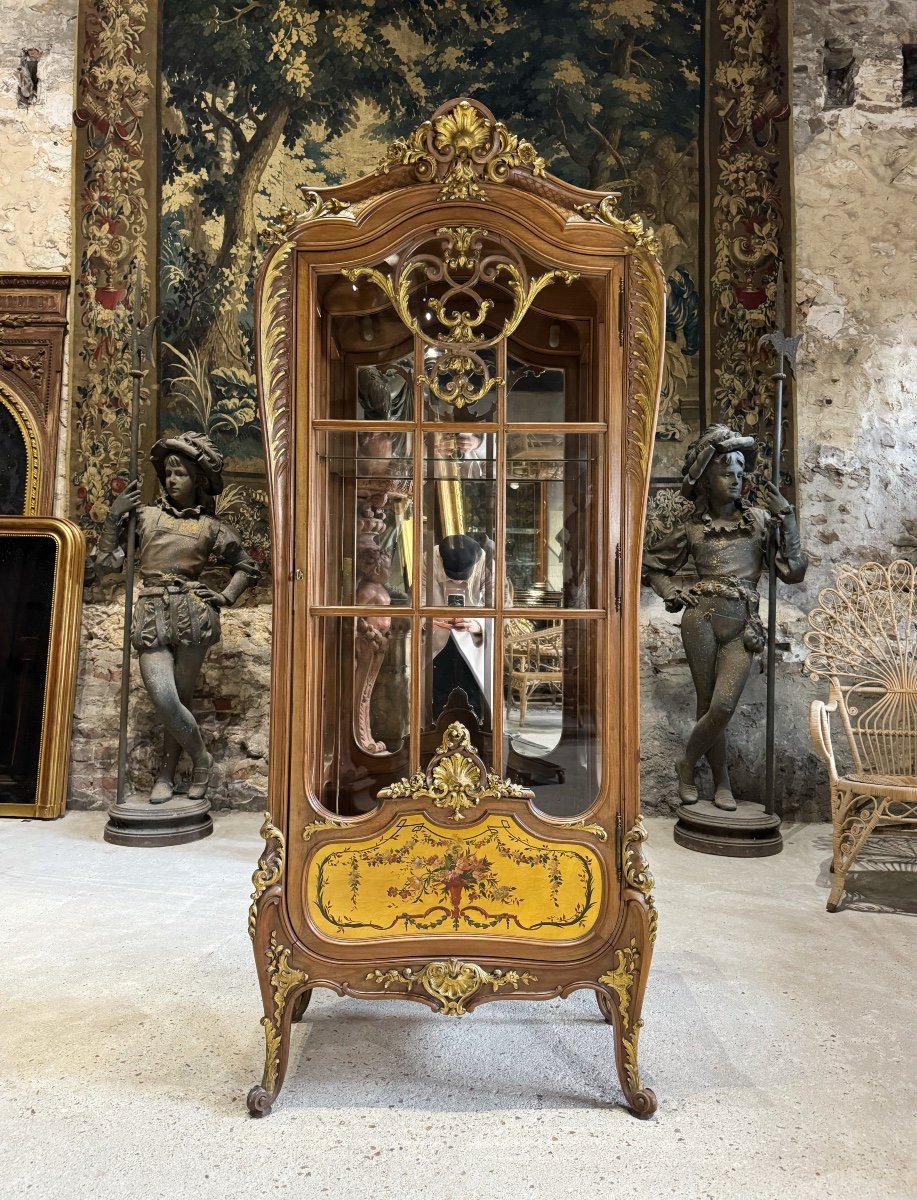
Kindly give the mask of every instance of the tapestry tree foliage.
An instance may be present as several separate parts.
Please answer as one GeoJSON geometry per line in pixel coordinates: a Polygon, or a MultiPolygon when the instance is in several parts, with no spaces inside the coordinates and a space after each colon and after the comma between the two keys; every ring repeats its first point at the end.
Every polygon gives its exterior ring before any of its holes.
{"type": "MultiPolygon", "coordinates": [[[[165,5],[162,68],[170,103],[181,113],[183,128],[164,137],[163,176],[168,183],[181,173],[192,180],[202,214],[223,219],[222,241],[213,265],[214,295],[220,295],[229,276],[240,284],[248,276],[257,248],[255,200],[267,163],[281,142],[294,151],[310,127],[321,126],[327,139],[337,137],[352,127],[360,101],[371,101],[399,125],[417,118],[420,96],[408,83],[412,71],[398,47],[402,30],[410,35],[408,42],[463,42],[470,28],[493,19],[497,5],[489,0],[410,0],[247,0],[175,0],[165,5]]],[[[226,357],[241,359],[235,305],[216,303],[205,328],[184,330],[197,343],[205,365],[226,357]]]]}
{"type": "Polygon", "coordinates": [[[192,187],[199,213],[221,223],[221,239],[214,254],[178,226],[163,229],[164,273],[173,249],[178,253],[163,297],[165,330],[186,354],[194,347],[203,375],[216,369],[250,369],[246,314],[259,243],[254,208],[268,161],[282,143],[292,156],[322,165],[323,146],[351,130],[368,103],[380,117],[375,133],[382,142],[408,133],[443,101],[464,94],[479,98],[518,133],[532,141],[556,174],[587,187],[622,189],[626,205],[661,223],[671,219],[662,207],[685,208],[680,157],[694,155],[698,130],[700,35],[700,0],[381,0],[164,0],[162,68],[169,103],[181,116],[162,137],[162,178],[192,187]],[[181,318],[170,325],[169,302],[180,297],[183,277],[186,297],[174,306],[181,318]]]}
{"type": "Polygon", "coordinates": [[[679,152],[692,152],[698,135],[701,0],[540,0],[536,5],[522,0],[502,0],[497,22],[464,29],[464,38],[443,55],[443,43],[432,45],[416,68],[436,103],[462,93],[477,97],[516,131],[532,141],[549,162],[551,171],[573,183],[595,189],[622,188],[643,211],[652,205],[639,204],[640,183],[633,175],[652,154],[659,134],[667,134],[679,152]]]}

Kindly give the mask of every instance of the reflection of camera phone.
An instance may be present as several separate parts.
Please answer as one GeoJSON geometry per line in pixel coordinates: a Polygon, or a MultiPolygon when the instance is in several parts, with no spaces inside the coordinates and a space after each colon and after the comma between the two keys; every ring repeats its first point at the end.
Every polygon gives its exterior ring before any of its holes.
{"type": "Polygon", "coordinates": [[[447,598],[447,607],[465,607],[465,598],[463,594],[449,594],[447,598]]]}

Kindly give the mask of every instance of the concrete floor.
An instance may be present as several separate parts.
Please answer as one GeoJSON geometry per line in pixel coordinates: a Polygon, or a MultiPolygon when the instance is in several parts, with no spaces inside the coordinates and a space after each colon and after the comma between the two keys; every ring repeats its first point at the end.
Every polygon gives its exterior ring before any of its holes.
{"type": "Polygon", "coordinates": [[[270,1118],[250,1120],[243,1101],[263,1062],[260,1005],[246,924],[250,875],[261,847],[257,815],[219,812],[213,838],[180,849],[132,850],[105,845],[100,813],[74,812],[55,823],[0,821],[0,962],[0,1196],[75,1200],[287,1197],[478,1198],[574,1196],[711,1198],[889,1200],[917,1197],[916,961],[917,865],[880,862],[861,877],[860,898],[834,917],[825,912],[830,834],[825,826],[789,828],[780,857],[748,862],[696,855],[674,846],[668,820],[648,820],[660,924],[640,1046],[643,1077],[661,1100],[656,1119],[640,1123],[621,1108],[609,1034],[589,993],[559,1003],[491,1005],[461,1020],[438,1017],[417,1005],[359,1003],[319,992],[295,1037],[286,1085],[270,1118]]]}

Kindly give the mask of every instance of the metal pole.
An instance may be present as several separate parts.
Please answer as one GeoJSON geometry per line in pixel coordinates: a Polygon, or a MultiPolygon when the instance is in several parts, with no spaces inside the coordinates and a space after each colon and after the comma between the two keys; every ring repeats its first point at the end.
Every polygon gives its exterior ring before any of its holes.
{"type": "MultiPolygon", "coordinates": [[[[767,684],[765,758],[766,771],[765,788],[765,811],[767,815],[775,814],[775,727],[777,582],[776,563],[778,544],[777,525],[775,521],[769,528],[767,551],[769,588],[767,651],[767,684]]],[[[771,482],[779,491],[782,445],[783,398],[787,367],[794,371],[800,335],[788,336],[785,330],[786,321],[785,286],[782,260],[778,266],[775,301],[775,331],[759,339],[759,345],[771,344],[777,356],[777,368],[775,372],[774,425],[771,471],[771,482]]]]}
{"type": "MultiPolygon", "coordinates": [[[[131,633],[135,564],[136,510],[130,510],[127,523],[124,574],[125,578],[124,627],[122,646],[122,659],[116,804],[120,805],[125,802],[127,755],[127,731],[131,660],[131,633]]],[[[142,296],[141,268],[138,263],[135,273],[132,338],[132,367],[131,374],[133,382],[130,434],[129,482],[136,480],[138,475],[140,384],[143,376],[142,359],[144,348],[143,334],[147,334],[147,348],[152,326],[141,332],[140,323],[142,296]]]]}
{"type": "MultiPolygon", "coordinates": [[[[769,585],[767,651],[767,685],[765,755],[766,760],[765,811],[768,816],[775,812],[775,697],[776,675],[776,617],[777,613],[776,562],[778,539],[776,524],[769,526],[768,541],[768,573],[769,585]]],[[[783,392],[785,379],[784,356],[781,351],[778,361],[778,370],[775,376],[774,424],[771,481],[779,490],[782,441],[783,392]]]]}

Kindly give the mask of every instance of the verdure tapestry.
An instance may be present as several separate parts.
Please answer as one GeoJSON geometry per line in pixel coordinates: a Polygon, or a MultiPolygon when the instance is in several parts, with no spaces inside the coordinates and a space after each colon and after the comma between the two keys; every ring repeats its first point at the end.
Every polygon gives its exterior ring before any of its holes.
{"type": "MultiPolygon", "coordinates": [[[[131,277],[140,262],[148,279],[144,319],[159,312],[159,355],[144,395],[144,440],[178,429],[205,428],[226,456],[228,485],[220,502],[257,560],[267,553],[266,501],[253,369],[251,298],[267,219],[281,209],[302,210],[301,186],[332,184],[376,169],[390,140],[408,134],[443,101],[464,94],[480,100],[543,155],[551,172],[582,186],[619,192],[621,210],[641,214],[656,228],[667,285],[667,349],[654,473],[661,480],[677,474],[687,441],[719,400],[700,396],[704,298],[711,293],[701,267],[701,181],[702,80],[705,72],[704,0],[544,0],[536,5],[508,0],[413,2],[402,0],[163,0],[158,29],[148,6],[138,0],[83,0],[77,124],[82,127],[78,241],[80,338],[75,374],[75,412],[72,463],[77,516],[90,532],[103,518],[111,494],[126,484],[130,361],[124,352],[131,277]]],[[[761,81],[747,66],[732,73],[722,70],[708,143],[731,118],[741,122],[743,96],[761,81]]],[[[781,229],[760,231],[747,220],[750,238],[770,238],[760,256],[754,322],[763,323],[772,304],[781,229]]],[[[778,10],[764,0],[710,1],[721,24],[741,9],[752,22],[769,20],[778,10]]],[[[718,36],[716,53],[727,58],[737,49],[727,34],[718,36]]],[[[757,392],[738,417],[756,419],[757,392]]],[[[768,128],[787,114],[773,111],[768,128]]]]}

